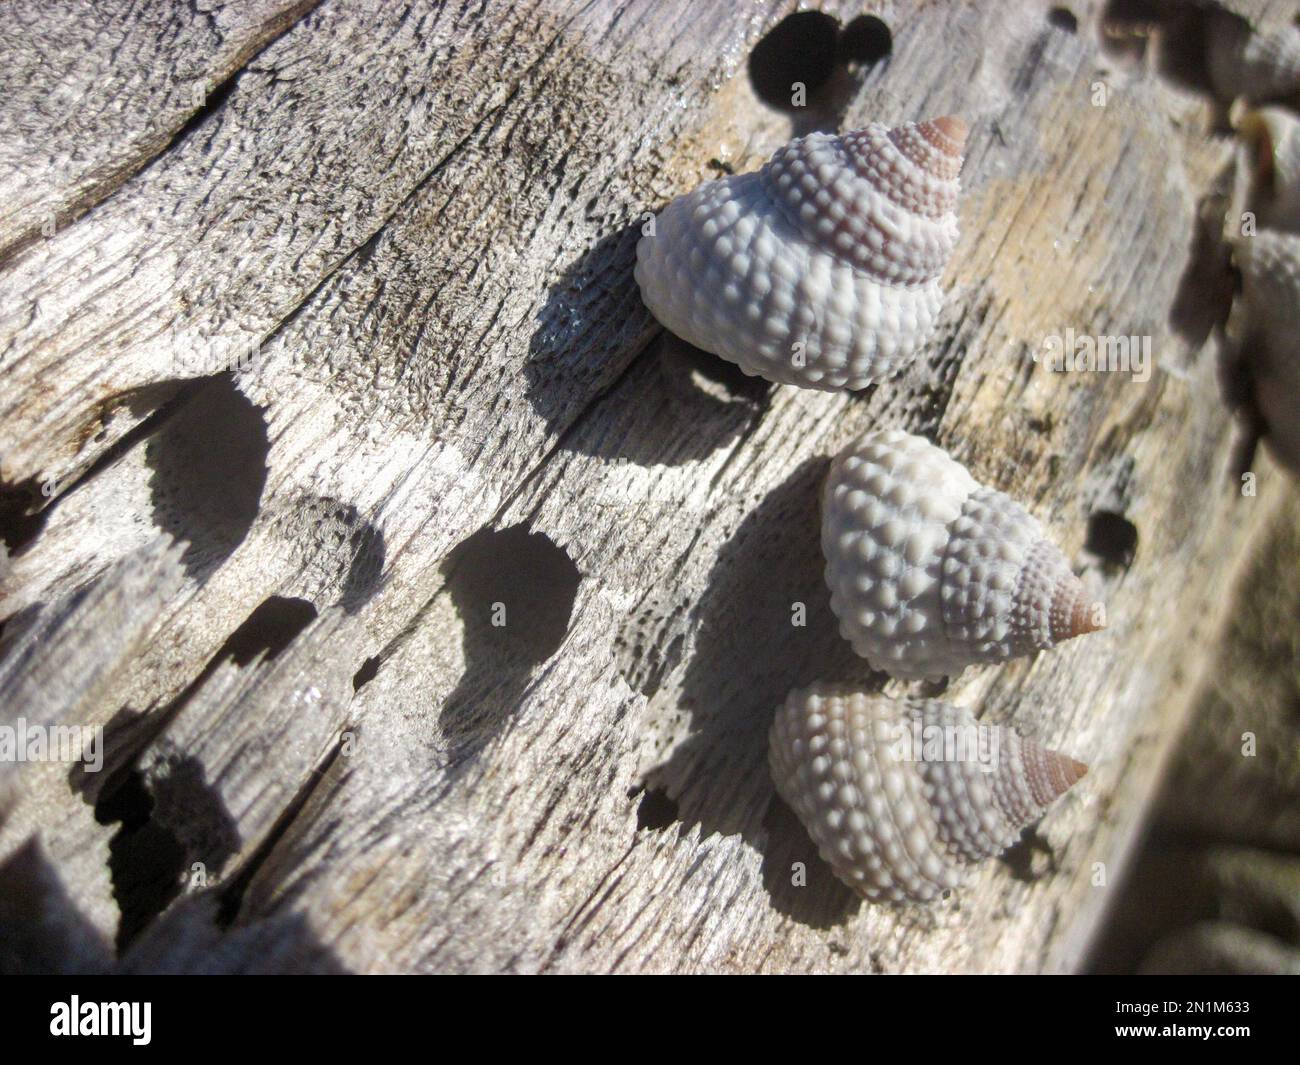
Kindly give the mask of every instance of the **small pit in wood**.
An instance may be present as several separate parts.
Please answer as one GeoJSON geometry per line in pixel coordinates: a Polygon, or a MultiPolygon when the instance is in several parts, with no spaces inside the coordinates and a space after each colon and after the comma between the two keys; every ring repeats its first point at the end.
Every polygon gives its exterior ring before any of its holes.
{"type": "MultiPolygon", "coordinates": [[[[106,785],[93,805],[96,819],[102,824],[121,824],[110,844],[110,872],[121,915],[117,943],[122,950],[179,896],[186,871],[194,860],[203,862],[209,874],[215,874],[239,845],[238,832],[218,792],[207,785],[204,767],[195,759],[179,754],[161,758],[145,771],[134,765],[106,785]]],[[[138,738],[145,743],[171,720],[224,661],[246,668],[262,654],[270,661],[283,651],[317,615],[314,605],[304,600],[273,596],[261,603],[230,635],[197,676],[138,738]]]]}
{"type": "Polygon", "coordinates": [[[1146,51],[1150,35],[1161,23],[1164,13],[1156,0],[1109,0],[1099,19],[1102,46],[1106,52],[1118,58],[1135,61],[1141,59],[1146,51]]]}
{"type": "Polygon", "coordinates": [[[42,529],[48,517],[48,509],[40,509],[41,494],[40,487],[34,479],[16,485],[0,484],[0,541],[11,556],[16,555],[33,541],[42,529]]]}
{"type": "Polygon", "coordinates": [[[148,735],[155,734],[171,720],[224,662],[230,661],[244,669],[263,655],[266,661],[274,660],[318,616],[315,606],[306,600],[272,595],[258,605],[237,628],[233,630],[202,670],[164,710],[157,712],[155,726],[148,730],[148,735]]]}
{"type": "Polygon", "coordinates": [[[1127,569],[1132,563],[1136,553],[1139,538],[1136,526],[1120,514],[1105,510],[1097,510],[1090,516],[1084,548],[1108,566],[1118,569],[1127,569]]]}
{"type": "Polygon", "coordinates": [[[1058,6],[1050,9],[1048,13],[1048,22],[1052,27],[1070,34],[1076,34],[1078,29],[1078,19],[1068,8],[1058,6]]]}
{"type": "Polygon", "coordinates": [[[363,518],[355,505],[328,497],[309,496],[296,499],[272,520],[271,525],[293,558],[297,571],[290,583],[291,588],[315,602],[336,603],[351,615],[361,608],[378,590],[386,557],[386,544],[382,531],[363,518]]]}
{"type": "Polygon", "coordinates": [[[581,575],[566,553],[543,533],[533,533],[522,523],[502,530],[482,529],[458,546],[449,556],[445,567],[452,575],[447,583],[466,627],[466,643],[472,638],[492,655],[530,666],[547,660],[559,647],[565,637],[581,575]]]}
{"type": "Polygon", "coordinates": [[[362,664],[352,678],[352,685],[354,694],[375,678],[379,672],[382,660],[377,656],[369,656],[362,664]]]}
{"type": "Polygon", "coordinates": [[[1055,853],[1050,843],[1038,833],[1036,826],[1025,830],[1017,841],[1000,856],[1001,861],[1015,879],[1024,883],[1033,883],[1056,871],[1057,863],[1055,853]]]}
{"type": "Polygon", "coordinates": [[[1212,32],[1209,17],[1230,17],[1222,7],[1205,4],[1172,5],[1151,0],[1109,0],[1100,20],[1103,49],[1118,58],[1129,61],[1148,60],[1160,76],[1187,89],[1207,93],[1211,91],[1206,54],[1208,34],[1212,32]]]}

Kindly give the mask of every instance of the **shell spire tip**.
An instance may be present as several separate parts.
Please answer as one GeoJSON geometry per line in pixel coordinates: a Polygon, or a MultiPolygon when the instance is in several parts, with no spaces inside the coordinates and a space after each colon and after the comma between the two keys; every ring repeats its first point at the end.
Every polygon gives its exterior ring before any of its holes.
{"type": "Polygon", "coordinates": [[[1084,763],[1058,751],[1044,747],[1030,739],[1024,739],[1021,748],[1025,778],[1036,803],[1044,809],[1086,775],[1089,767],[1084,763]]]}
{"type": "Polygon", "coordinates": [[[1053,644],[1082,635],[1102,630],[1106,627],[1105,605],[1092,597],[1078,578],[1071,574],[1058,588],[1051,605],[1050,628],[1053,644]]]}
{"type": "Polygon", "coordinates": [[[955,115],[943,115],[932,120],[934,125],[947,137],[957,143],[959,147],[963,147],[969,134],[969,127],[965,120],[955,115]]]}

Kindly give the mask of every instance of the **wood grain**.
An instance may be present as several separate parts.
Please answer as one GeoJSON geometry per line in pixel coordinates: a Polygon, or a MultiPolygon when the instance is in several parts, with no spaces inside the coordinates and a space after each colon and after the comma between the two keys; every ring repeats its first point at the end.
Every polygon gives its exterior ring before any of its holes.
{"type": "Polygon", "coordinates": [[[60,907],[65,955],[98,948],[132,971],[1054,971],[1075,968],[1105,906],[1171,741],[1194,695],[1238,570],[1282,485],[1266,466],[1250,499],[1224,479],[1232,428],[1214,378],[1216,311],[1199,284],[1198,208],[1231,157],[1207,98],[1101,46],[1097,5],[1076,5],[1077,33],[1048,18],[1048,5],[886,4],[874,8],[893,33],[889,61],[838,74],[825,109],[792,117],[759,101],[745,70],[751,48],[796,5],[665,2],[392,4],[325,0],[258,52],[195,126],[69,225],[0,266],[0,460],[12,552],[0,574],[4,717],[103,726],[109,765],[95,777],[48,765],[7,766],[0,876],[60,907]],[[768,780],[764,743],[772,709],[792,685],[822,678],[881,686],[836,634],[819,561],[817,496],[829,454],[876,425],[922,431],[1039,516],[1108,604],[1110,628],[1039,658],[965,673],[947,696],[1090,762],[1093,771],[1022,844],[940,905],[899,909],[862,905],[834,880],[768,780]],[[920,359],[897,379],[853,396],[762,386],[664,334],[641,305],[631,273],[640,218],[703,179],[752,168],[796,131],[959,112],[973,125],[943,322],[920,359]],[[1152,337],[1153,374],[1053,374],[1032,357],[1062,330],[1152,337]],[[791,885],[793,862],[808,865],[808,887],[791,885]]]}

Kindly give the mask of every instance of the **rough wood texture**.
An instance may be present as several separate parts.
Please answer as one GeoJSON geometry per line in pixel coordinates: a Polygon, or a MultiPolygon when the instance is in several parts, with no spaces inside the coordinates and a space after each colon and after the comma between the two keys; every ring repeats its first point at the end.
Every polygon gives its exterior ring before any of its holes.
{"type": "Polygon", "coordinates": [[[52,4],[34,0],[12,0],[4,7],[4,36],[0,40],[0,262],[30,240],[53,235],[103,199],[168,146],[255,53],[313,5],[317,0],[254,0],[240,4],[98,1],[93,4],[52,4]]]}
{"type": "MultiPolygon", "coordinates": [[[[890,60],[836,75],[815,113],[782,114],[757,99],[745,69],[751,48],[796,5],[663,2],[250,5],[215,45],[142,6],[120,15],[135,67],[227,71],[295,17],[172,142],[141,136],[80,166],[51,162],[67,204],[105,201],[0,267],[0,463],[10,555],[0,571],[4,719],[103,726],[108,766],[96,775],[45,762],[5,766],[0,878],[51,931],[11,956],[13,967],[196,970],[1057,970],[1075,967],[1103,910],[1168,746],[1190,702],[1237,570],[1281,485],[1270,468],[1244,500],[1223,477],[1232,430],[1214,381],[1215,311],[1201,285],[1196,208],[1230,158],[1204,97],[1098,46],[1097,10],[1077,4],[1077,33],[1044,5],[884,4],[874,9],[894,34],[890,60]],[[773,706],[797,682],[871,677],[836,634],[819,568],[817,494],[829,454],[878,424],[926,433],[1042,518],[1109,604],[1110,628],[1039,659],[965,673],[948,696],[1092,763],[1093,771],[1024,844],[941,905],[895,909],[858,903],[832,877],[770,786],[764,740],[773,706]],[[973,126],[944,322],[922,358],[899,379],[851,397],[760,387],[663,334],[641,305],[630,271],[640,216],[705,178],[753,167],[796,130],[960,112],[973,126]],[[1088,334],[1151,335],[1156,368],[1144,384],[1122,374],[1051,374],[1031,356],[1066,327],[1088,334]],[[791,885],[793,862],[808,863],[808,886],[791,885]]],[[[39,27],[59,56],[81,39],[67,17],[39,27]]],[[[38,166],[4,125],[0,157],[38,166]]],[[[20,243],[33,225],[24,208],[4,232],[20,243]]],[[[36,28],[5,45],[25,57],[36,28]]]]}

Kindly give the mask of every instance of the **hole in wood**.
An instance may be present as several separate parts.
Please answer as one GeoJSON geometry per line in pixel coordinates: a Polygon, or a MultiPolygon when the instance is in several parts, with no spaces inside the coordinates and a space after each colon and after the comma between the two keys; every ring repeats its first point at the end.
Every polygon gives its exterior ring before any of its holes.
{"type": "Polygon", "coordinates": [[[367,658],[353,676],[352,683],[354,693],[358,691],[377,676],[381,665],[381,661],[378,656],[372,656],[367,658]]]}
{"type": "Polygon", "coordinates": [[[1067,7],[1054,7],[1048,11],[1048,21],[1050,26],[1071,34],[1077,33],[1078,27],[1078,19],[1067,7]]]}
{"type": "Polygon", "coordinates": [[[36,538],[49,516],[47,509],[41,509],[42,499],[39,484],[33,479],[17,484],[0,484],[0,539],[9,555],[16,555],[36,538]]]}
{"type": "MultiPolygon", "coordinates": [[[[122,824],[110,843],[110,872],[121,915],[116,945],[122,950],[179,895],[192,861],[201,861],[209,874],[215,874],[239,846],[238,832],[218,793],[207,785],[203,766],[196,759],[178,754],[160,757],[145,769],[134,765],[104,787],[94,805],[95,818],[102,824],[122,824]]],[[[316,607],[304,600],[273,596],[264,601],[233,631],[195,680],[137,736],[145,744],[164,727],[225,660],[245,668],[261,655],[274,660],[317,615],[316,607]]]]}
{"type": "Polygon", "coordinates": [[[767,105],[786,112],[796,112],[830,80],[836,64],[839,24],[835,17],[816,11],[801,11],[786,17],[761,38],[751,52],[748,63],[749,76],[756,95],[767,105]]]}
{"type": "Polygon", "coordinates": [[[1134,559],[1138,543],[1138,531],[1136,526],[1121,515],[1110,511],[1100,510],[1090,515],[1084,548],[1111,567],[1127,569],[1134,559]]]}
{"type": "Polygon", "coordinates": [[[197,675],[166,707],[145,714],[124,708],[114,715],[105,728],[105,752],[109,773],[87,774],[76,764],[69,773],[69,787],[92,803],[100,793],[100,778],[111,777],[115,770],[132,762],[181,710],[188,701],[223,663],[229,661],[242,668],[254,662],[261,653],[269,662],[285,649],[317,615],[315,606],[304,600],[273,596],[262,603],[230,634],[197,675]]]}
{"type": "Polygon", "coordinates": [[[1079,20],[1075,16],[1074,12],[1068,8],[1052,8],[1048,13],[1048,25],[1069,34],[1079,33],[1079,20]]]}
{"type": "Polygon", "coordinates": [[[187,544],[181,560],[189,576],[202,582],[241,544],[256,517],[267,475],[266,459],[269,445],[263,412],[238,390],[231,374],[223,373],[204,380],[167,424],[146,446],[146,464],[151,468],[150,493],[155,525],[187,544]]]}
{"type": "Polygon", "coordinates": [[[1026,883],[1033,883],[1056,871],[1057,865],[1054,851],[1050,843],[1040,835],[1036,828],[1031,826],[1024,831],[1019,839],[1000,856],[1000,860],[1016,880],[1026,883]]]}
{"type": "MultiPolygon", "coordinates": [[[[61,479],[53,475],[31,478],[17,485],[0,484],[0,536],[12,557],[27,548],[43,530],[54,510],[76,489],[92,480],[137,445],[157,431],[203,382],[169,380],[134,389],[105,401],[96,423],[104,426],[105,420],[123,416],[136,423],[95,459],[83,472],[61,479]]],[[[106,425],[93,435],[92,440],[98,444],[108,437],[106,425]]]]}

